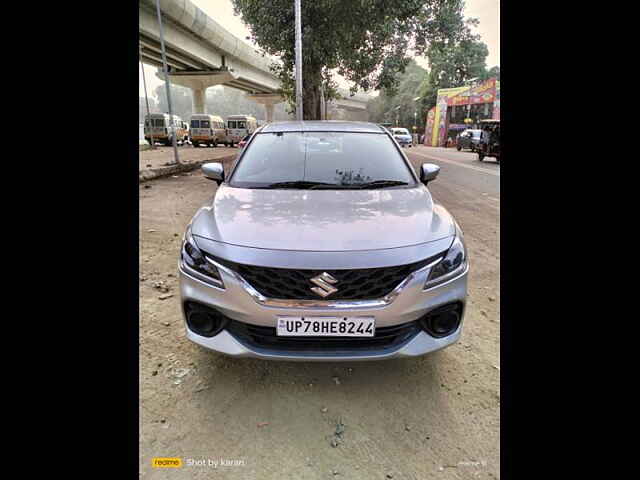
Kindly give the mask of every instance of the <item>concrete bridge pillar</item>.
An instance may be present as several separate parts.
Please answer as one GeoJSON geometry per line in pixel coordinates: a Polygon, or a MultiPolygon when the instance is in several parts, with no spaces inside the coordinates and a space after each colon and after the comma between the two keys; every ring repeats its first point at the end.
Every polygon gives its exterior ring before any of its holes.
{"type": "Polygon", "coordinates": [[[269,123],[273,122],[274,104],[265,104],[266,116],[266,122],[269,123]]]}
{"type": "MultiPolygon", "coordinates": [[[[201,113],[206,113],[206,90],[208,87],[227,83],[236,79],[238,77],[233,72],[223,70],[219,71],[187,72],[185,71],[169,72],[170,83],[192,89],[192,105],[194,114],[201,113]]],[[[158,68],[156,76],[164,81],[164,76],[161,68],[158,68]]]]}
{"type": "Polygon", "coordinates": [[[266,113],[266,122],[268,123],[273,122],[274,104],[285,102],[285,98],[279,94],[250,94],[246,97],[266,106],[265,107],[266,113]]]}
{"type": "Polygon", "coordinates": [[[192,91],[192,109],[193,113],[207,113],[206,108],[206,88],[193,88],[192,91]]]}

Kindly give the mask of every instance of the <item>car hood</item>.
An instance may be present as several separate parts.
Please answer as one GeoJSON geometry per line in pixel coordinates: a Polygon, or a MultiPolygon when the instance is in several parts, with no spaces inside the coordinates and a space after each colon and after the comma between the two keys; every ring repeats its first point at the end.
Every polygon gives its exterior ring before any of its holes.
{"type": "Polygon", "coordinates": [[[428,190],[423,186],[406,189],[334,190],[250,189],[236,188],[223,184],[218,189],[211,203],[198,211],[191,222],[193,235],[228,244],[255,248],[304,251],[356,251],[395,248],[421,244],[455,235],[455,223],[450,214],[440,205],[434,203],[428,190]]]}

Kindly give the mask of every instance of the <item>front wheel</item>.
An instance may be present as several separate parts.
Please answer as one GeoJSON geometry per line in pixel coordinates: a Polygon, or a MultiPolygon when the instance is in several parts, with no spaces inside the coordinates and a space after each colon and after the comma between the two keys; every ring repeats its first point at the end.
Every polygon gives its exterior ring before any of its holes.
{"type": "Polygon", "coordinates": [[[478,152],[478,159],[481,163],[483,161],[485,156],[483,152],[478,152]]]}
{"type": "Polygon", "coordinates": [[[456,146],[457,151],[461,151],[462,147],[458,145],[457,148],[456,146]]]}
{"type": "Polygon", "coordinates": [[[212,144],[213,147],[216,148],[218,144],[218,142],[214,140],[212,144]]]}
{"type": "Polygon", "coordinates": [[[192,142],[192,144],[194,148],[197,148],[201,145],[197,142],[192,142]]]}

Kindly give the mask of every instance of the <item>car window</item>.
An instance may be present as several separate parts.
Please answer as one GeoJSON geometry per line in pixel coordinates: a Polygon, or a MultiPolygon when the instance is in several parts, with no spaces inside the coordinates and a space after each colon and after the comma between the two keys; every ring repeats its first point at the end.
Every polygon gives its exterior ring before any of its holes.
{"type": "Polygon", "coordinates": [[[375,134],[344,132],[280,132],[278,133],[260,133],[253,139],[236,168],[230,181],[231,186],[249,188],[267,188],[271,183],[288,182],[322,182],[337,186],[354,185],[384,180],[403,182],[415,186],[415,180],[402,156],[390,138],[383,134],[375,134]]]}
{"type": "Polygon", "coordinates": [[[191,120],[191,128],[199,128],[199,120],[191,120]]]}
{"type": "Polygon", "coordinates": [[[228,121],[228,128],[231,129],[235,129],[236,127],[236,121],[228,121]]]}

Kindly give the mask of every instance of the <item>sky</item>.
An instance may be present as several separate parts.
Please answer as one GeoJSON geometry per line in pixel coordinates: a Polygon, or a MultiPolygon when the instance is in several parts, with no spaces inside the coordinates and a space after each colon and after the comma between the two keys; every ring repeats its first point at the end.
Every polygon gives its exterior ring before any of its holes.
{"type": "MultiPolygon", "coordinates": [[[[500,19],[499,0],[466,0],[465,16],[473,18],[478,18],[480,22],[475,31],[481,35],[481,40],[487,44],[489,52],[486,63],[487,69],[500,64],[500,40],[499,23],[500,19]]],[[[251,45],[250,41],[244,39],[249,35],[249,31],[238,16],[234,16],[231,0],[191,0],[194,4],[223,26],[231,33],[246,43],[251,45]]],[[[155,76],[156,67],[144,65],[148,93],[151,97],[154,89],[164,83],[155,76]]],[[[140,96],[144,96],[143,78],[140,72],[139,88],[140,96]]],[[[425,58],[416,58],[417,62],[424,67],[428,66],[425,58]]],[[[337,79],[340,86],[349,87],[349,83],[337,79]]]]}

